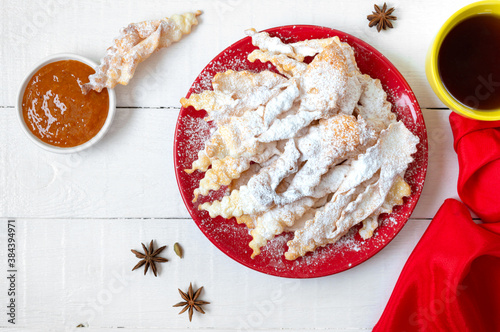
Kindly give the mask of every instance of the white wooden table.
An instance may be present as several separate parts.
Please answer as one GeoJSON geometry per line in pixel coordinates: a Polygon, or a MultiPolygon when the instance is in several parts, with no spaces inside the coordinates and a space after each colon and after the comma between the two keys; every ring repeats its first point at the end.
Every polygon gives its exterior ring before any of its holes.
{"type": "Polygon", "coordinates": [[[80,324],[97,331],[157,329],[175,331],[231,331],[239,328],[262,331],[367,331],[374,326],[382,312],[405,262],[444,199],[456,196],[457,162],[448,121],[449,112],[427,85],[424,70],[425,53],[439,27],[454,12],[472,1],[464,0],[428,1],[392,1],[388,4],[396,7],[395,29],[380,33],[368,28],[366,17],[373,9],[373,1],[362,0],[268,1],[219,0],[213,1],[158,0],[96,1],[49,0],[43,1],[14,1],[0,0],[0,267],[0,327],[45,331],[73,330],[80,324]],[[361,38],[386,55],[405,77],[413,89],[422,108],[429,136],[429,164],[427,178],[421,198],[411,218],[398,236],[377,255],[359,266],[337,275],[311,280],[291,280],[264,275],[240,265],[223,254],[206,239],[191,219],[181,200],[174,176],[172,153],[174,129],[180,106],[179,101],[203,67],[223,49],[244,36],[243,30],[252,26],[259,30],[287,24],[312,24],[336,28],[361,38]],[[131,84],[117,87],[118,111],[110,132],[93,148],[75,155],[59,155],[43,151],[30,142],[21,131],[15,115],[15,96],[20,81],[38,60],[54,53],[71,52],[99,60],[121,27],[130,23],[199,9],[204,12],[192,34],[178,43],[157,53],[139,67],[131,84]],[[169,246],[163,255],[171,261],[159,267],[160,277],[130,271],[138,260],[128,250],[152,239],[169,246]],[[17,248],[16,325],[7,322],[7,219],[15,219],[17,248]],[[180,300],[177,288],[186,289],[191,281],[197,287],[206,286],[202,298],[212,303],[206,307],[207,315],[194,315],[192,323],[172,305],[180,300]],[[176,241],[184,245],[185,257],[180,261],[171,248],[176,241]]]}

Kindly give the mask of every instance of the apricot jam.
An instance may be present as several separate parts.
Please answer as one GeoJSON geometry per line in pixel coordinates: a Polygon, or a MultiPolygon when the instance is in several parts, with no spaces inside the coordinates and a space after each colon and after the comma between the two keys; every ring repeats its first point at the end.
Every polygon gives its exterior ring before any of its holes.
{"type": "Polygon", "coordinates": [[[82,93],[81,86],[89,81],[88,76],[95,72],[93,68],[81,62],[74,60],[64,60],[47,64],[34,74],[28,83],[23,96],[22,111],[24,120],[31,132],[43,142],[60,147],[72,147],[80,145],[92,139],[102,128],[108,115],[109,105],[109,97],[107,89],[99,93],[92,90],[87,94],[82,93]]]}

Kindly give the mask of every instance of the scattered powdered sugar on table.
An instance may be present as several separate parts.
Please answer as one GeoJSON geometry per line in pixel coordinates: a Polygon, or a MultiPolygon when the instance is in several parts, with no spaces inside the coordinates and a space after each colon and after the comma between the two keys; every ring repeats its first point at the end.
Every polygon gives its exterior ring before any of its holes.
{"type": "Polygon", "coordinates": [[[211,130],[213,126],[200,117],[185,116],[179,120],[180,122],[179,127],[183,132],[184,135],[190,138],[188,139],[178,141],[178,147],[177,152],[179,157],[183,154],[183,159],[187,162],[181,167],[186,168],[190,167],[192,163],[198,157],[198,151],[202,150],[206,141],[210,138],[211,130]]]}

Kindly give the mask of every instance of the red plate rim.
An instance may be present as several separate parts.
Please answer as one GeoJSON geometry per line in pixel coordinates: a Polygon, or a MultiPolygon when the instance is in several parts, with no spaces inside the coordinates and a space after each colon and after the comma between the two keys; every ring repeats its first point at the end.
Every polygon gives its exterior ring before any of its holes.
{"type": "MultiPolygon", "coordinates": [[[[270,275],[289,278],[314,278],[336,274],[356,266],[372,257],[385,247],[400,231],[408,220],[418,201],[424,184],[428,162],[428,155],[427,136],[424,119],[417,101],[410,87],[402,75],[388,59],[374,48],[365,42],[351,35],[341,31],[325,27],[310,25],[287,25],[264,30],[273,36],[277,35],[281,37],[287,36],[295,41],[313,38],[324,38],[338,35],[342,41],[346,41],[355,49],[357,62],[362,72],[370,74],[373,78],[379,78],[398,116],[412,132],[420,138],[414,162],[409,166],[405,178],[412,188],[412,195],[400,206],[396,207],[392,213],[382,218],[385,223],[394,217],[392,227],[382,224],[371,239],[361,241],[358,234],[352,235],[354,240],[368,243],[378,236],[383,237],[382,242],[360,248],[360,253],[339,251],[339,258],[348,260],[337,265],[328,260],[323,260],[310,270],[292,267],[302,264],[290,264],[291,268],[278,268],[268,264],[256,263],[257,259],[249,261],[248,257],[237,252],[218,239],[213,233],[202,221],[202,215],[207,212],[197,210],[192,202],[192,191],[186,192],[186,187],[182,177],[186,175],[183,170],[183,160],[180,156],[184,149],[180,147],[182,142],[181,121],[188,116],[200,117],[201,112],[195,111],[192,107],[186,108],[182,107],[176,125],[174,141],[174,160],[176,179],[181,196],[186,207],[191,216],[204,235],[220,250],[235,261],[251,269],[270,275]],[[382,77],[374,76],[369,72],[362,69],[362,64],[377,62],[383,64],[378,69],[384,68],[382,77]],[[387,85],[391,82],[398,85],[395,91],[387,85]],[[397,101],[395,93],[400,91],[403,93],[397,101]],[[360,63],[360,56],[368,57],[360,63]],[[305,39],[303,35],[312,35],[305,39]]],[[[237,52],[242,48],[256,49],[251,44],[251,37],[245,37],[231,45],[216,56],[200,73],[187,93],[186,98],[192,93],[198,93],[206,89],[199,85],[215,74],[209,72],[218,66],[224,66],[224,63],[216,63],[222,58],[233,52],[237,52]]],[[[227,221],[219,217],[213,222],[227,221]]],[[[324,256],[328,259],[329,253],[325,251],[324,256]]],[[[254,66],[247,61],[246,67],[254,66]]],[[[295,261],[306,259],[308,255],[295,261]]],[[[326,250],[327,246],[316,251],[326,250]]],[[[289,264],[281,262],[275,264],[289,264]]]]}

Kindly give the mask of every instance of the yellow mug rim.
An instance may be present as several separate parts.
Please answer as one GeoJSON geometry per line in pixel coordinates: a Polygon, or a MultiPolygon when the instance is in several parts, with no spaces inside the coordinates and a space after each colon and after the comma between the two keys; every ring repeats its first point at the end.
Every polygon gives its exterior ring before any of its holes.
{"type": "Polygon", "coordinates": [[[486,1],[481,1],[470,4],[462,8],[449,17],[447,21],[442,25],[429,49],[426,72],[428,81],[439,99],[453,111],[470,118],[480,120],[491,121],[500,120],[500,108],[492,110],[480,110],[471,108],[464,105],[458,101],[448,91],[442,82],[439,74],[437,61],[440,47],[445,37],[452,28],[465,19],[478,14],[492,14],[500,17],[500,1],[494,1],[488,0],[486,1]],[[497,7],[499,9],[491,10],[480,9],[487,6],[497,7]]]}

